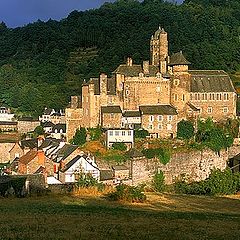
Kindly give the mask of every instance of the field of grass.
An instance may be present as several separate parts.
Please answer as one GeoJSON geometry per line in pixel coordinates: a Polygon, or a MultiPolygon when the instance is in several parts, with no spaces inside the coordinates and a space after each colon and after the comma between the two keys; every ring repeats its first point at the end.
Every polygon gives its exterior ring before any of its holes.
{"type": "Polygon", "coordinates": [[[0,239],[44,239],[48,240],[53,239],[149,239],[234,239],[240,239],[240,199],[200,197],[180,195],[164,195],[148,194],[146,203],[142,204],[131,204],[112,202],[100,197],[53,196],[35,197],[20,199],[0,199],[0,239]]]}

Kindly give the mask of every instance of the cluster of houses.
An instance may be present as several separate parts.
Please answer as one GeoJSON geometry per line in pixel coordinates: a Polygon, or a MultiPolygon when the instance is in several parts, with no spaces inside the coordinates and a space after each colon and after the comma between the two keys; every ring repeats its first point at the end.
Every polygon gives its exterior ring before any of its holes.
{"type": "Polygon", "coordinates": [[[22,140],[22,141],[14,143],[5,143],[4,145],[0,143],[0,151],[1,155],[0,158],[6,160],[1,163],[5,163],[6,168],[2,169],[2,174],[6,175],[26,175],[43,174],[45,178],[45,182],[48,184],[58,184],[73,183],[77,181],[80,174],[89,174],[99,181],[106,181],[110,183],[129,178],[129,168],[125,166],[115,166],[107,167],[105,166],[100,168],[96,162],[94,156],[83,152],[75,145],[70,144],[61,139],[45,138],[41,136],[35,139],[22,140]]]}

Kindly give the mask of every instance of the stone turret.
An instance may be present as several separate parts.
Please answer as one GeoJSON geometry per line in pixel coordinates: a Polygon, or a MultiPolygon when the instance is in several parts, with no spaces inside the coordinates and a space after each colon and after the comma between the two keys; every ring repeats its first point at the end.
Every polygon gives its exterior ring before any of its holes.
{"type": "Polygon", "coordinates": [[[159,28],[151,38],[150,44],[151,62],[152,65],[158,66],[161,73],[164,74],[167,72],[167,68],[168,52],[168,35],[163,28],[159,27],[159,28]]]}

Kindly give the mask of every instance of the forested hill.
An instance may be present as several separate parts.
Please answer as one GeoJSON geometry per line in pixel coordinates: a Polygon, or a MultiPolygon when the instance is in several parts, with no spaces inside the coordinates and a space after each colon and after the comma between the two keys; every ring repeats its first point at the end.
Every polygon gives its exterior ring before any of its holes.
{"type": "Polygon", "coordinates": [[[20,28],[9,29],[3,22],[0,26],[0,99],[20,112],[26,114],[30,113],[36,115],[40,113],[45,106],[57,108],[62,108],[67,105],[70,95],[80,94],[81,83],[83,79],[96,76],[101,72],[111,73],[117,66],[125,60],[127,56],[132,56],[135,62],[139,63],[143,60],[149,59],[149,40],[160,24],[169,34],[170,53],[182,50],[192,64],[191,68],[206,69],[223,69],[230,72],[240,69],[240,0],[187,0],[181,5],[173,4],[159,0],[146,0],[142,2],[131,0],[120,0],[114,3],[106,3],[99,9],[82,12],[74,11],[65,19],[58,21],[50,20],[46,22],[39,21],[20,28]]]}

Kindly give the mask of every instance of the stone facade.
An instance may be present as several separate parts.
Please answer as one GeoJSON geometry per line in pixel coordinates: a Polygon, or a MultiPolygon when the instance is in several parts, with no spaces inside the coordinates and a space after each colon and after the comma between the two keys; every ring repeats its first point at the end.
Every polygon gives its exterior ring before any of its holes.
{"type": "Polygon", "coordinates": [[[0,163],[6,163],[10,161],[11,162],[17,157],[21,157],[23,154],[23,150],[18,143],[0,143],[0,163]]]}
{"type": "Polygon", "coordinates": [[[153,176],[156,172],[160,170],[164,172],[165,180],[166,184],[171,184],[180,179],[184,178],[189,181],[198,181],[206,179],[209,175],[212,169],[216,168],[217,169],[223,170],[226,168],[228,159],[239,153],[240,149],[239,147],[233,147],[228,151],[221,151],[220,156],[210,150],[200,151],[195,151],[183,153],[177,153],[172,156],[170,162],[165,165],[161,164],[158,159],[145,159],[144,157],[132,159],[131,164],[131,170],[132,184],[135,185],[145,182],[150,182],[153,176]]]}
{"type": "Polygon", "coordinates": [[[134,64],[131,58],[128,58],[126,64],[122,64],[115,70],[110,78],[105,74],[100,74],[100,78],[92,78],[88,83],[84,83],[82,87],[82,96],[78,97],[72,97],[71,105],[66,110],[67,136],[67,140],[72,138],[77,128],[81,127],[95,127],[99,125],[106,128],[112,127],[121,128],[135,127],[137,125],[148,130],[156,137],[167,137],[176,135],[176,123],[182,119],[195,118],[193,119],[211,117],[215,120],[220,120],[226,118],[232,118],[236,117],[236,93],[231,81],[227,73],[223,71],[205,70],[189,70],[190,62],[187,61],[182,52],[175,53],[170,57],[168,51],[168,34],[160,27],[151,38],[150,43],[150,61],[144,61],[142,65],[134,64]],[[173,116],[173,124],[171,130],[166,130],[167,126],[162,129],[158,123],[152,125],[152,129],[149,129],[148,113],[145,117],[141,111],[141,106],[146,106],[153,107],[160,106],[164,109],[174,108],[177,114],[171,114],[167,111],[163,111],[155,112],[154,118],[160,115],[166,118],[173,116]],[[135,118],[136,122],[129,124],[126,118],[135,118]],[[107,107],[113,111],[103,112],[107,107]],[[132,114],[125,114],[130,111],[132,114]],[[140,115],[135,113],[140,111],[140,115]],[[120,111],[116,112],[117,107],[120,111]]]}
{"type": "Polygon", "coordinates": [[[17,126],[18,132],[22,134],[24,133],[33,132],[37,126],[40,126],[40,121],[28,120],[30,121],[26,120],[19,120],[17,126]]]}

